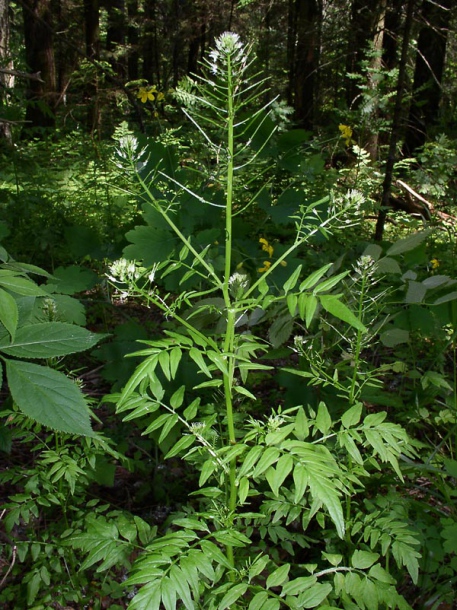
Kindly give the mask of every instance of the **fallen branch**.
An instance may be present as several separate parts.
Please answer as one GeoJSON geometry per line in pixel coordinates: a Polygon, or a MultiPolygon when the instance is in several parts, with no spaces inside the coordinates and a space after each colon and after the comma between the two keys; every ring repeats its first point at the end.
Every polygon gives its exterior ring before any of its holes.
{"type": "Polygon", "coordinates": [[[30,80],[34,80],[40,82],[45,82],[41,77],[41,72],[32,73],[28,73],[20,71],[4,68],[0,68],[0,73],[19,77],[20,78],[24,78],[30,80]]]}

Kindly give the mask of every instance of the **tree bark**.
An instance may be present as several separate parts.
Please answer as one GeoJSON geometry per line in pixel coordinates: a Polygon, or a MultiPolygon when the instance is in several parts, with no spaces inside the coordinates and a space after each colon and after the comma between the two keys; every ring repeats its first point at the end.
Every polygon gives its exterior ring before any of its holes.
{"type": "Polygon", "coordinates": [[[43,129],[55,128],[55,117],[54,113],[56,98],[56,70],[54,52],[54,40],[52,22],[51,0],[23,0],[21,4],[23,8],[25,56],[28,69],[32,72],[37,72],[41,74],[42,82],[37,80],[29,80],[27,92],[26,127],[23,132],[24,137],[33,130],[34,135],[43,136],[43,129]]]}
{"type": "Polygon", "coordinates": [[[414,156],[416,150],[420,148],[425,144],[427,135],[433,125],[438,122],[441,97],[441,84],[445,59],[448,34],[453,0],[442,0],[435,2],[424,0],[420,16],[422,21],[422,28],[419,34],[413,85],[413,99],[410,108],[403,149],[404,155],[408,157],[414,156]]]}
{"type": "Polygon", "coordinates": [[[383,236],[384,228],[387,216],[387,211],[390,204],[393,177],[393,173],[396,157],[397,145],[400,139],[400,134],[402,114],[402,107],[406,81],[407,61],[411,35],[411,31],[414,14],[414,8],[415,0],[408,0],[406,9],[406,13],[402,45],[402,49],[397,83],[397,87],[388,154],[382,190],[381,202],[376,225],[374,237],[376,241],[381,241],[383,236]]]}
{"type": "MultiPolygon", "coordinates": [[[[0,0],[0,66],[5,70],[14,71],[14,64],[10,52],[10,32],[9,9],[9,4],[8,0],[0,0]]],[[[8,105],[9,93],[14,88],[14,74],[6,72],[0,72],[0,114],[4,115],[4,109],[8,105]]],[[[0,138],[5,140],[12,145],[12,137],[11,124],[0,122],[0,138]]],[[[2,115],[0,118],[4,118],[2,115]]]]}
{"type": "MultiPolygon", "coordinates": [[[[100,57],[100,34],[99,11],[99,0],[84,0],[85,38],[86,55],[90,60],[97,61],[100,57]]],[[[99,132],[101,117],[98,96],[98,77],[95,73],[93,80],[86,84],[84,95],[87,105],[87,127],[91,134],[98,130],[99,132]]]]}
{"type": "Polygon", "coordinates": [[[295,2],[289,2],[289,11],[293,11],[289,16],[289,76],[289,96],[295,111],[295,118],[300,127],[307,129],[313,129],[316,80],[316,74],[318,66],[319,52],[318,22],[321,17],[317,0],[295,0],[295,2]]]}

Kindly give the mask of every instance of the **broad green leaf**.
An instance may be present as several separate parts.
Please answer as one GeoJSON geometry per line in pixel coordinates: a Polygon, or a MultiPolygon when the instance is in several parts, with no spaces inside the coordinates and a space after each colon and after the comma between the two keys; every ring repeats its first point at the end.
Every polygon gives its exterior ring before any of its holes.
{"type": "Polygon", "coordinates": [[[208,540],[203,540],[200,542],[200,546],[205,555],[215,562],[215,563],[223,566],[229,570],[233,570],[233,567],[226,557],[219,548],[219,547],[212,542],[208,540]]]}
{"type": "Polygon", "coordinates": [[[457,291],[453,291],[439,298],[434,301],[433,305],[437,305],[451,301],[456,300],[457,298],[457,291]]]}
{"type": "Polygon", "coordinates": [[[85,329],[71,324],[56,322],[45,322],[22,327],[17,330],[14,343],[7,346],[0,344],[0,350],[8,355],[20,358],[47,358],[63,356],[69,354],[86,350],[94,346],[104,336],[96,335],[85,329]]]}
{"type": "Polygon", "coordinates": [[[410,251],[414,249],[422,243],[431,233],[431,229],[426,229],[426,230],[413,234],[397,241],[387,250],[386,255],[388,256],[392,256],[404,253],[410,251]]]}
{"type": "Polygon", "coordinates": [[[233,389],[237,393],[242,395],[252,400],[257,400],[256,396],[251,392],[247,389],[245,387],[236,385],[233,389]]]}
{"type": "Polygon", "coordinates": [[[298,504],[301,500],[306,490],[308,482],[308,477],[307,470],[299,461],[295,466],[293,472],[293,476],[295,488],[294,502],[298,504]]]}
{"type": "Polygon", "coordinates": [[[242,548],[248,546],[252,543],[251,539],[246,536],[237,530],[232,529],[230,530],[222,530],[214,532],[213,536],[215,540],[224,545],[230,545],[236,547],[242,548]]]}
{"type": "Polygon", "coordinates": [[[125,237],[132,244],[125,247],[123,251],[125,258],[132,260],[139,260],[143,261],[144,266],[149,267],[156,263],[160,263],[167,260],[175,248],[178,244],[177,238],[168,230],[159,229],[149,226],[137,226],[136,228],[126,233],[125,237]]]}
{"type": "Polygon", "coordinates": [[[409,281],[407,292],[405,296],[404,302],[410,304],[417,303],[421,303],[423,300],[427,291],[426,287],[423,283],[414,281],[409,281]]]}
{"type": "Polygon", "coordinates": [[[297,595],[307,590],[311,587],[315,586],[317,582],[317,578],[314,576],[307,577],[299,577],[295,579],[290,581],[283,586],[282,591],[282,595],[297,595]]]}
{"type": "Polygon", "coordinates": [[[341,503],[335,488],[333,481],[329,477],[325,477],[322,472],[318,473],[313,471],[312,468],[308,467],[308,482],[313,498],[321,502],[326,506],[331,518],[335,525],[340,538],[344,538],[345,528],[345,523],[341,503]]]}
{"type": "Polygon", "coordinates": [[[168,435],[177,423],[179,420],[178,415],[172,415],[166,422],[163,427],[159,438],[158,441],[159,444],[163,442],[168,435]]]}
{"type": "Polygon", "coordinates": [[[173,418],[173,415],[170,413],[165,413],[161,415],[160,415],[144,430],[143,434],[145,435],[150,433],[157,429],[158,429],[165,425],[165,423],[169,420],[173,418]]]}
{"type": "Polygon", "coordinates": [[[85,399],[76,384],[67,378],[64,374],[46,367],[32,363],[10,360],[6,360],[6,368],[9,387],[13,400],[25,415],[42,424],[57,431],[86,436],[95,436],[91,428],[89,412],[85,399]]]}
{"type": "Polygon", "coordinates": [[[164,577],[161,581],[160,588],[161,586],[161,593],[162,603],[166,610],[176,610],[176,600],[177,600],[175,583],[168,577],[164,577]]]}
{"type": "Polygon", "coordinates": [[[244,504],[249,492],[249,482],[248,478],[244,477],[240,480],[239,484],[238,495],[240,504],[244,504]]]}
{"type": "MultiPolygon", "coordinates": [[[[265,555],[259,555],[249,568],[249,579],[251,580],[263,572],[266,567],[270,561],[269,557],[265,555]]],[[[266,596],[265,600],[268,595],[264,592],[266,596]]]]}
{"type": "Polygon", "coordinates": [[[304,291],[304,290],[312,288],[327,272],[331,267],[333,263],[330,263],[310,274],[300,285],[299,288],[300,292],[304,291]]]}
{"type": "Polygon", "coordinates": [[[167,380],[169,381],[171,380],[170,367],[170,355],[168,351],[164,350],[162,350],[159,354],[158,358],[160,366],[167,380]]]}
{"type": "Polygon", "coordinates": [[[307,609],[314,608],[320,605],[333,589],[332,585],[329,583],[321,584],[316,582],[311,588],[299,595],[298,600],[299,607],[307,609]]]}
{"type": "Polygon", "coordinates": [[[162,595],[161,590],[161,584],[160,579],[156,579],[148,583],[140,589],[133,599],[129,604],[129,610],[151,610],[160,608],[160,604],[162,595]]]}
{"type": "Polygon", "coordinates": [[[295,424],[294,433],[298,440],[305,440],[308,436],[309,432],[309,428],[308,419],[302,406],[297,411],[295,419],[295,424]]]}
{"type": "Polygon", "coordinates": [[[357,425],[360,421],[363,406],[361,402],[354,405],[344,413],[341,419],[342,424],[345,428],[349,428],[357,425]]]}
{"type": "Polygon", "coordinates": [[[277,496],[279,492],[279,489],[285,480],[292,470],[293,466],[293,457],[289,454],[283,454],[279,459],[276,464],[276,468],[271,467],[267,470],[266,474],[266,478],[274,494],[277,496]]]}
{"type": "Polygon", "coordinates": [[[351,325],[355,328],[365,333],[367,329],[363,324],[346,305],[344,305],[336,295],[321,295],[319,299],[323,308],[332,315],[351,325]]]}
{"type": "Polygon", "coordinates": [[[402,272],[400,266],[396,260],[392,258],[388,257],[382,257],[377,263],[375,267],[375,271],[377,274],[392,273],[400,275],[402,272]]]}
{"type": "Polygon", "coordinates": [[[211,378],[212,375],[206,364],[201,351],[194,347],[189,350],[189,355],[193,361],[197,364],[198,368],[206,375],[211,378]]]}
{"type": "Polygon", "coordinates": [[[240,597],[244,595],[244,594],[248,588],[248,584],[244,583],[239,583],[228,590],[222,599],[218,606],[218,610],[225,610],[232,607],[232,606],[240,597]]]}
{"type": "Polygon", "coordinates": [[[263,453],[259,461],[256,466],[252,476],[255,478],[259,476],[269,468],[273,464],[277,462],[281,454],[281,453],[277,448],[273,447],[268,447],[263,453]]]}
{"type": "Polygon", "coordinates": [[[194,435],[185,435],[180,439],[166,455],[164,459],[168,459],[175,456],[189,448],[196,440],[194,435]]]}
{"type": "Polygon", "coordinates": [[[0,286],[16,294],[23,296],[49,296],[49,293],[43,290],[32,281],[25,278],[13,276],[0,276],[0,286]]]}
{"type": "Polygon", "coordinates": [[[239,471],[238,476],[240,478],[246,475],[248,475],[259,459],[265,450],[264,446],[258,445],[252,447],[249,451],[245,456],[239,471]]]}
{"type": "Polygon", "coordinates": [[[267,601],[268,597],[268,593],[264,591],[261,591],[254,596],[249,605],[248,610],[264,610],[266,601],[267,601]]]}
{"type": "Polygon", "coordinates": [[[266,583],[267,589],[280,586],[288,579],[288,575],[290,570],[290,564],[285,564],[278,568],[268,576],[266,583]]]}
{"type": "Polygon", "coordinates": [[[185,578],[183,573],[177,565],[172,565],[170,571],[170,578],[173,582],[175,584],[178,595],[178,599],[183,602],[186,609],[189,610],[194,610],[195,606],[191,596],[190,588],[189,584],[185,578]]]}
{"type": "Polygon", "coordinates": [[[345,277],[348,275],[349,271],[345,271],[335,276],[333,276],[324,281],[313,289],[313,294],[316,295],[329,290],[333,288],[337,284],[345,277]]]}
{"type": "Polygon", "coordinates": [[[370,569],[368,573],[370,577],[375,579],[383,583],[387,584],[391,584],[393,585],[397,583],[394,577],[390,575],[387,571],[378,564],[374,564],[370,569]]]}
{"type": "Polygon", "coordinates": [[[172,379],[174,379],[176,375],[177,370],[182,357],[182,350],[177,346],[171,350],[170,355],[170,372],[172,379]]]}
{"type": "Polygon", "coordinates": [[[182,385],[174,392],[170,399],[170,406],[174,409],[178,409],[182,406],[184,398],[185,390],[185,385],[182,385]]]}
{"type": "Polygon", "coordinates": [[[397,328],[393,328],[380,333],[380,340],[383,345],[387,347],[395,347],[400,344],[409,342],[409,331],[397,328]]]}
{"type": "Polygon", "coordinates": [[[323,434],[327,434],[330,429],[332,425],[332,421],[327,407],[323,401],[319,403],[317,415],[315,420],[315,424],[318,430],[323,434]]]}
{"type": "Polygon", "coordinates": [[[305,322],[307,329],[310,326],[316,311],[318,305],[318,301],[317,297],[313,295],[309,295],[305,303],[305,322]]]}
{"type": "MultiPolygon", "coordinates": [[[[292,293],[287,295],[287,299],[286,300],[289,313],[291,317],[294,317],[296,313],[298,301],[299,300],[298,296],[294,293],[292,293]]],[[[305,297],[308,295],[304,294],[306,295],[299,295],[305,297]]],[[[304,309],[304,303],[303,305],[303,311],[304,309]]]]}
{"type": "MultiPolygon", "coordinates": [[[[301,272],[302,266],[303,265],[298,265],[286,282],[284,283],[283,288],[284,293],[287,295],[288,292],[294,288],[297,282],[301,272]]],[[[295,314],[290,314],[293,315],[295,314]]]]}
{"type": "Polygon", "coordinates": [[[9,293],[4,290],[0,289],[0,321],[9,333],[13,342],[14,342],[15,334],[18,322],[18,307],[16,301],[9,293]]]}
{"type": "Polygon", "coordinates": [[[362,570],[370,568],[379,558],[379,554],[361,550],[355,550],[352,556],[351,561],[353,567],[357,569],[362,569],[362,570]]]}

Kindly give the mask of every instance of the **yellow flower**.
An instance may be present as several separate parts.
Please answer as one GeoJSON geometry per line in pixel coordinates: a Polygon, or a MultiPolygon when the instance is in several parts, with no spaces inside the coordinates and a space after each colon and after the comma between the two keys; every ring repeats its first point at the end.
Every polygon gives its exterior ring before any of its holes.
{"type": "Polygon", "coordinates": [[[351,140],[353,132],[352,128],[348,125],[340,124],[339,127],[340,133],[341,131],[341,136],[344,140],[345,141],[345,145],[348,146],[351,144],[351,140]]]}
{"type": "Polygon", "coordinates": [[[273,246],[271,246],[265,238],[260,238],[258,242],[262,244],[262,250],[268,253],[269,258],[273,258],[272,257],[274,250],[273,246]]]}
{"type": "Polygon", "coordinates": [[[263,267],[259,268],[258,271],[260,273],[266,272],[271,266],[271,262],[269,261],[264,261],[263,263],[263,267]]]}
{"type": "Polygon", "coordinates": [[[164,93],[160,92],[159,92],[156,97],[157,101],[160,101],[164,99],[165,97],[164,93]]]}
{"type": "Polygon", "coordinates": [[[435,258],[434,258],[430,260],[430,264],[432,269],[434,270],[438,268],[440,266],[440,262],[435,258]]]}
{"type": "Polygon", "coordinates": [[[142,103],[146,103],[149,100],[153,102],[155,98],[154,93],[156,91],[155,87],[140,87],[137,96],[141,101],[142,103]]]}

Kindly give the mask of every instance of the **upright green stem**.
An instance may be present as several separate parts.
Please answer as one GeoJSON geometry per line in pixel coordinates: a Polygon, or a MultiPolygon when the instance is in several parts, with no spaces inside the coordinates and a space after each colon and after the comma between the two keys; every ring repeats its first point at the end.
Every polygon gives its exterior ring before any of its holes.
{"type": "MultiPolygon", "coordinates": [[[[223,348],[223,352],[227,360],[227,372],[224,376],[224,390],[229,445],[234,445],[236,441],[232,396],[235,366],[235,358],[234,353],[236,312],[232,305],[230,294],[231,261],[232,257],[232,219],[234,164],[234,96],[231,61],[229,55],[227,69],[227,157],[226,198],[225,240],[225,260],[223,292],[227,315],[227,326],[223,348]]],[[[236,472],[236,457],[230,461],[228,504],[230,513],[235,512],[237,501],[236,472]]],[[[232,545],[227,545],[226,550],[227,557],[233,568],[235,564],[232,545]]]]}

